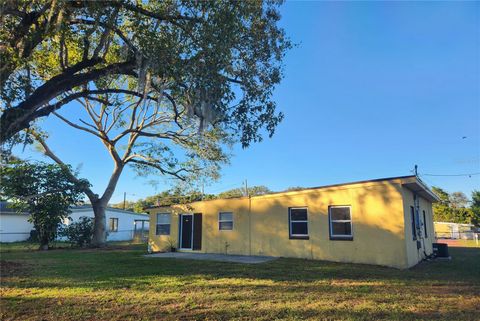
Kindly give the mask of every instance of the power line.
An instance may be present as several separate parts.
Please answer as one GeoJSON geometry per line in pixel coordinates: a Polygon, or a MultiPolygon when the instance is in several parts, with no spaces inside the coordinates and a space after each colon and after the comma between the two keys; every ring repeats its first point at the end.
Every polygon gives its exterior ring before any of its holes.
{"type": "Polygon", "coordinates": [[[424,176],[428,176],[451,177],[468,176],[470,177],[471,176],[480,175],[480,172],[476,172],[476,173],[456,174],[433,174],[425,173],[419,174],[424,176]]]}

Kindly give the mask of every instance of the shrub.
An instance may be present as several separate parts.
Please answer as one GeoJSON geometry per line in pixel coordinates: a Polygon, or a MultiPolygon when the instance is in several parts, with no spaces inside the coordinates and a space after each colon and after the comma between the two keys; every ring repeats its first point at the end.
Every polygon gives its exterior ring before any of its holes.
{"type": "Polygon", "coordinates": [[[30,231],[30,235],[28,239],[27,240],[28,242],[37,243],[39,242],[38,232],[34,229],[30,231]]]}
{"type": "Polygon", "coordinates": [[[81,216],[77,222],[74,222],[62,228],[59,235],[66,237],[68,241],[72,243],[77,246],[83,247],[89,245],[90,245],[92,239],[93,233],[93,218],[81,216]]]}
{"type": "Polygon", "coordinates": [[[14,160],[0,166],[0,195],[12,202],[9,206],[19,212],[29,212],[30,214],[28,221],[32,223],[42,250],[48,250],[49,244],[58,236],[57,232],[63,221],[71,213],[70,206],[81,200],[83,196],[83,191],[88,184],[87,182],[82,180],[77,182],[72,183],[71,178],[71,168],[64,165],[50,164],[42,162],[27,162],[19,160],[14,160]]]}

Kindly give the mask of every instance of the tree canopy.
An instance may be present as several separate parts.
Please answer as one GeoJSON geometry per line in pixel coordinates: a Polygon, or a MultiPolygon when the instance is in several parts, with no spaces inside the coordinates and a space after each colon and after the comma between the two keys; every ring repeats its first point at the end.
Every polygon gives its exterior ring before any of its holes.
{"type": "MultiPolygon", "coordinates": [[[[186,204],[197,201],[221,198],[230,198],[246,196],[245,189],[241,188],[235,188],[222,192],[217,195],[213,194],[204,194],[199,191],[187,191],[181,188],[177,187],[172,189],[164,191],[158,194],[133,202],[125,202],[125,209],[140,213],[145,212],[146,208],[157,206],[170,206],[176,204],[186,204]]],[[[253,186],[248,188],[249,194],[251,196],[262,195],[272,192],[267,186],[253,186]]],[[[123,208],[123,202],[118,203],[110,205],[116,208],[123,208]]]]}
{"type": "Polygon", "coordinates": [[[263,195],[271,192],[271,191],[268,187],[261,185],[260,186],[256,186],[248,187],[248,194],[246,192],[245,188],[236,188],[228,190],[218,194],[218,198],[233,198],[237,197],[248,196],[246,195],[252,196],[263,195]]]}
{"type": "Polygon", "coordinates": [[[72,101],[86,97],[114,105],[119,96],[130,95],[158,101],[165,99],[177,119],[184,114],[196,118],[202,128],[209,123],[220,124],[237,135],[244,147],[255,141],[261,140],[261,127],[270,135],[283,116],[275,111],[275,104],[272,98],[273,89],[282,77],[282,58],[291,44],[277,24],[280,18],[277,1],[167,1],[153,0],[134,3],[130,1],[68,1],[44,0],[22,1],[6,1],[2,6],[1,42],[0,93],[4,105],[0,121],[0,141],[4,141],[30,126],[34,120],[49,115],[72,101]]]}
{"type": "MultiPolygon", "coordinates": [[[[83,190],[91,201],[95,214],[94,244],[103,244],[105,240],[105,210],[125,166],[131,166],[144,176],[153,172],[183,180],[202,177],[217,178],[219,166],[229,160],[224,148],[239,141],[244,148],[262,139],[263,135],[272,135],[283,117],[272,98],[273,90],[282,78],[282,60],[285,53],[292,45],[279,25],[278,1],[167,1],[153,0],[138,2],[126,1],[79,1],[35,0],[6,2],[2,8],[2,23],[0,35],[2,58],[0,72],[2,111],[0,118],[0,141],[19,141],[19,132],[25,133],[25,141],[37,141],[45,154],[62,167],[67,168],[60,155],[48,145],[48,131],[33,123],[38,118],[53,115],[69,126],[98,138],[112,158],[114,168],[104,193],[97,193],[88,186],[83,190]],[[62,107],[73,102],[83,110],[81,118],[62,107]]],[[[71,172],[68,176],[72,182],[79,182],[79,178],[71,172]]]]}
{"type": "Polygon", "coordinates": [[[466,195],[461,192],[457,192],[449,193],[438,187],[432,187],[432,191],[440,198],[440,202],[433,203],[434,221],[443,222],[465,223],[479,225],[480,223],[480,194],[477,190],[472,192],[472,198],[473,202],[471,207],[468,206],[469,201],[466,195]]]}
{"type": "Polygon", "coordinates": [[[480,226],[480,191],[476,190],[475,189],[472,193],[472,198],[471,209],[474,215],[472,222],[474,224],[478,226],[480,226]]]}

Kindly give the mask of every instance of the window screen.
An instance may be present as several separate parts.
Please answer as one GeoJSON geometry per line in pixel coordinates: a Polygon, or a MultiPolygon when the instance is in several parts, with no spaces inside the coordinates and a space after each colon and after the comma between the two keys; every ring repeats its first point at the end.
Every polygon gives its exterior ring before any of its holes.
{"type": "Polygon", "coordinates": [[[337,238],[340,239],[352,239],[353,235],[352,231],[351,206],[331,206],[329,209],[329,214],[330,236],[333,239],[337,238]]]}
{"type": "Polygon", "coordinates": [[[170,235],[170,233],[171,215],[168,213],[159,213],[161,214],[157,214],[156,231],[156,235],[170,235]]]}
{"type": "Polygon", "coordinates": [[[219,215],[219,230],[233,230],[233,213],[229,212],[220,212],[219,215]]]}
{"type": "Polygon", "coordinates": [[[307,208],[289,208],[289,222],[290,226],[289,228],[290,234],[290,238],[294,238],[296,237],[303,238],[308,237],[308,213],[307,208]]]}

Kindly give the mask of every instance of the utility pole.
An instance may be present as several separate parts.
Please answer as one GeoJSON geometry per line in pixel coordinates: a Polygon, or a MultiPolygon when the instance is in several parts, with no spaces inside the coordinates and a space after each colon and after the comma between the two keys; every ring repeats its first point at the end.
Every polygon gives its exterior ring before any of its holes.
{"type": "Polygon", "coordinates": [[[204,197],[204,184],[202,181],[202,193],[201,198],[203,201],[204,197]]]}
{"type": "Polygon", "coordinates": [[[245,195],[248,196],[249,196],[248,187],[248,183],[246,178],[245,181],[245,195]]]}
{"type": "Polygon", "coordinates": [[[418,176],[418,165],[415,164],[414,169],[415,176],[418,176]]]}
{"type": "Polygon", "coordinates": [[[124,211],[126,207],[126,192],[124,192],[123,208],[124,211]]]}

